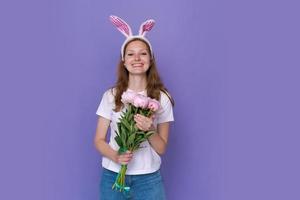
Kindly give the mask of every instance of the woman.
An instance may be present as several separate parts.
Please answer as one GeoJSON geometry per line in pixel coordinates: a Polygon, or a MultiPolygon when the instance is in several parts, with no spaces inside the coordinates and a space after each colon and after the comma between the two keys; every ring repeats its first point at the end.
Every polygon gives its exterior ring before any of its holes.
{"type": "Polygon", "coordinates": [[[116,27],[127,37],[121,48],[121,59],[118,68],[118,75],[116,85],[104,93],[100,104],[96,113],[100,116],[99,117],[94,141],[97,149],[103,156],[102,165],[103,167],[100,188],[100,199],[124,199],[128,198],[148,200],[149,199],[161,200],[165,199],[164,187],[161,176],[159,171],[161,163],[161,156],[165,151],[168,140],[169,128],[169,122],[173,121],[173,100],[167,91],[160,79],[157,71],[152,49],[150,42],[145,37],[146,32],[150,31],[154,24],[154,20],[148,20],[141,25],[139,35],[133,36],[129,25],[121,19],[115,16],[111,16],[111,20],[116,27]],[[123,92],[128,90],[140,93],[160,101],[161,107],[155,114],[155,116],[147,117],[140,115],[136,115],[134,119],[138,128],[144,131],[155,130],[155,134],[151,135],[147,142],[141,143],[141,148],[134,152],[118,153],[119,148],[114,139],[117,128],[117,123],[124,108],[120,98],[123,92]],[[126,185],[130,186],[130,192],[122,192],[111,190],[122,164],[128,164],[126,174],[126,185]],[[106,136],[109,125],[111,129],[110,142],[106,143],[106,136]]]}

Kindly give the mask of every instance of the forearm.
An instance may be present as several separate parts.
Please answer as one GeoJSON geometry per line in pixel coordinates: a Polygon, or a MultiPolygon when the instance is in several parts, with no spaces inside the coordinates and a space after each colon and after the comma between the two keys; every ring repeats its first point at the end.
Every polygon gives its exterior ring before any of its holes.
{"type": "Polygon", "coordinates": [[[111,148],[109,145],[105,140],[100,139],[96,141],[95,144],[96,149],[104,156],[114,161],[115,162],[117,162],[118,152],[111,148]]]}
{"type": "Polygon", "coordinates": [[[164,154],[164,153],[166,149],[167,144],[157,132],[156,132],[148,138],[148,140],[150,144],[157,153],[161,155],[164,154]]]}

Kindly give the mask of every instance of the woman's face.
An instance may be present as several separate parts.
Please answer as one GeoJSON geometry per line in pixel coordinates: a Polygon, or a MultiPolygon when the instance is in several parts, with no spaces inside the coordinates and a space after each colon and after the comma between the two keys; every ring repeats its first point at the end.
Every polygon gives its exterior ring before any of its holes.
{"type": "Polygon", "coordinates": [[[125,66],[129,73],[134,74],[142,74],[146,73],[150,66],[150,54],[147,46],[144,42],[137,40],[130,42],[127,46],[125,50],[124,63],[125,66]]]}

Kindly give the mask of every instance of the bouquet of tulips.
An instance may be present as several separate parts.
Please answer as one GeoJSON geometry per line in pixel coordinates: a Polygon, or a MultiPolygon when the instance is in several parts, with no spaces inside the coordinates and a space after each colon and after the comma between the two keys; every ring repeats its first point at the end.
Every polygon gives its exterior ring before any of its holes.
{"type": "MultiPolygon", "coordinates": [[[[153,130],[149,131],[144,131],[140,130],[135,126],[134,115],[136,114],[140,114],[144,116],[149,117],[156,111],[160,108],[160,103],[156,100],[134,92],[127,91],[122,94],[121,100],[127,109],[122,113],[120,118],[120,122],[117,123],[118,130],[116,132],[115,140],[119,147],[119,155],[125,152],[128,150],[132,152],[140,148],[140,144],[148,139],[154,132],[153,130]]],[[[121,191],[129,191],[130,187],[125,186],[125,176],[127,168],[127,165],[121,165],[120,171],[112,188],[121,191]]]]}

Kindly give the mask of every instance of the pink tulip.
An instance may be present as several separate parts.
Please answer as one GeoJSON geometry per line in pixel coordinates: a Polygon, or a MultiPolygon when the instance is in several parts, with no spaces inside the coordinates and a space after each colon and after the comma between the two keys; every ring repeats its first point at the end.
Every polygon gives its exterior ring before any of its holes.
{"type": "Polygon", "coordinates": [[[137,94],[137,93],[129,91],[126,91],[125,93],[124,91],[121,97],[121,101],[125,104],[129,104],[129,103],[133,104],[133,101],[135,97],[137,94]]]}
{"type": "Polygon", "coordinates": [[[157,100],[153,99],[150,99],[149,101],[148,108],[154,112],[158,110],[160,108],[160,104],[157,100]]]}
{"type": "Polygon", "coordinates": [[[143,95],[139,94],[137,94],[134,98],[133,100],[133,104],[135,107],[146,108],[148,107],[149,99],[149,98],[143,95]]]}

